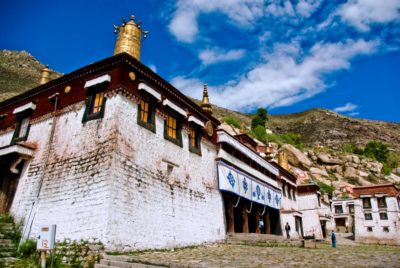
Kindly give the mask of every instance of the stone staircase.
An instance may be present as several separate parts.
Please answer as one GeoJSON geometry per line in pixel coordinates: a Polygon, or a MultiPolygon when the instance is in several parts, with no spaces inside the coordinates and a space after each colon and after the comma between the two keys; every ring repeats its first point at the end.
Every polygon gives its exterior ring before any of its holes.
{"type": "Polygon", "coordinates": [[[163,265],[161,263],[147,264],[138,262],[134,257],[128,256],[109,255],[105,254],[101,260],[99,264],[95,264],[95,268],[153,268],[168,267],[163,265]]]}
{"type": "Polygon", "coordinates": [[[277,247],[301,247],[303,244],[302,240],[298,239],[286,239],[284,236],[267,234],[245,233],[229,233],[227,235],[226,244],[243,245],[251,245],[272,247],[276,246],[277,247]]]}
{"type": "Polygon", "coordinates": [[[17,254],[17,246],[14,240],[15,236],[15,226],[13,220],[10,216],[5,214],[1,214],[0,217],[0,267],[12,267],[12,264],[17,260],[15,257],[17,254]]]}

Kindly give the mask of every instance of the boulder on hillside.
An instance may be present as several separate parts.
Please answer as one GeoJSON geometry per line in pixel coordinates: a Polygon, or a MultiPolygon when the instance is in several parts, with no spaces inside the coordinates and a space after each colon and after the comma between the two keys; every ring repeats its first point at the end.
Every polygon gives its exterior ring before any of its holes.
{"type": "Polygon", "coordinates": [[[360,158],[358,156],[354,155],[352,155],[352,159],[353,163],[358,164],[360,164],[360,158]]]}
{"type": "Polygon", "coordinates": [[[319,175],[325,177],[329,177],[329,175],[326,170],[323,170],[315,167],[311,167],[309,170],[312,175],[319,175]]]}
{"type": "Polygon", "coordinates": [[[382,163],[376,162],[370,162],[369,165],[370,163],[369,168],[369,170],[376,173],[381,173],[381,172],[383,165],[382,163]]]}
{"type": "Polygon", "coordinates": [[[396,167],[398,168],[394,168],[392,171],[392,173],[396,174],[400,174],[400,167],[396,167]]]}
{"type": "Polygon", "coordinates": [[[391,173],[390,175],[386,176],[385,175],[385,179],[393,183],[399,183],[400,181],[400,176],[398,176],[395,174],[391,173]]]}
{"type": "Polygon", "coordinates": [[[318,159],[321,163],[331,165],[339,165],[343,164],[343,161],[337,158],[334,158],[332,157],[328,154],[324,153],[320,153],[318,156],[318,159]]]}
{"type": "Polygon", "coordinates": [[[344,177],[358,177],[357,170],[353,167],[348,166],[348,168],[347,166],[344,172],[344,177]]]}
{"type": "Polygon", "coordinates": [[[311,160],[303,153],[300,150],[289,144],[286,144],[281,147],[279,151],[281,151],[285,152],[289,163],[294,166],[297,167],[303,167],[308,169],[312,164],[311,160]]]}

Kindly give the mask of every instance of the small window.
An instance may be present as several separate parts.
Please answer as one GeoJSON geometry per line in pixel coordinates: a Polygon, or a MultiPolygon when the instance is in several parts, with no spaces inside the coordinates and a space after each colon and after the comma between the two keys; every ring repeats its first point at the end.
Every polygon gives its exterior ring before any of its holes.
{"type": "Polygon", "coordinates": [[[282,181],[282,190],[283,196],[286,196],[286,185],[285,181],[282,181]]]}
{"type": "Polygon", "coordinates": [[[296,193],[294,188],[292,193],[293,195],[293,200],[296,201],[296,193]]]}
{"type": "Polygon", "coordinates": [[[372,232],[373,230],[373,228],[371,227],[367,227],[367,232],[372,232]]]}
{"type": "Polygon", "coordinates": [[[342,205],[335,205],[335,214],[342,214],[343,213],[343,209],[342,205]]]}
{"type": "Polygon", "coordinates": [[[189,151],[201,155],[201,128],[196,127],[194,126],[190,126],[189,129],[189,151]]]}
{"type": "Polygon", "coordinates": [[[317,195],[318,203],[318,207],[321,207],[321,195],[319,194],[317,195]]]}
{"type": "Polygon", "coordinates": [[[12,143],[18,142],[19,141],[25,141],[27,138],[29,133],[30,125],[30,117],[17,117],[17,119],[15,131],[12,139],[12,143]]]}
{"type": "Polygon", "coordinates": [[[291,192],[291,187],[292,186],[288,185],[288,198],[291,199],[292,199],[291,192]]]}
{"type": "Polygon", "coordinates": [[[372,219],[372,214],[370,213],[365,213],[364,216],[365,216],[365,220],[372,220],[373,218],[372,219]]]}
{"type": "Polygon", "coordinates": [[[389,232],[389,227],[385,226],[387,227],[383,227],[383,232],[389,232]]]}
{"type": "Polygon", "coordinates": [[[387,207],[386,202],[386,201],[385,197],[379,197],[377,198],[378,208],[385,208],[387,207]]]}
{"type": "Polygon", "coordinates": [[[368,198],[362,198],[363,206],[364,209],[370,209],[371,207],[371,200],[368,196],[368,198]]]}
{"type": "Polygon", "coordinates": [[[102,118],[104,115],[105,105],[106,99],[104,95],[104,91],[99,92],[99,88],[95,90],[91,90],[91,95],[89,95],[87,104],[85,112],[83,119],[83,122],[85,122],[96,119],[102,118]]]}
{"type": "Polygon", "coordinates": [[[388,216],[387,213],[382,213],[384,212],[380,213],[379,213],[381,221],[382,220],[388,220],[388,216]]]}
{"type": "Polygon", "coordinates": [[[138,107],[138,124],[154,132],[155,132],[155,104],[153,101],[146,99],[141,99],[139,104],[138,107]]]}
{"type": "Polygon", "coordinates": [[[168,114],[166,119],[165,122],[164,133],[164,137],[168,140],[180,146],[182,146],[181,129],[181,124],[178,118],[179,117],[173,116],[175,115],[168,114]]]}
{"type": "Polygon", "coordinates": [[[348,205],[348,209],[350,214],[354,214],[354,205],[352,204],[350,205],[348,205]]]}

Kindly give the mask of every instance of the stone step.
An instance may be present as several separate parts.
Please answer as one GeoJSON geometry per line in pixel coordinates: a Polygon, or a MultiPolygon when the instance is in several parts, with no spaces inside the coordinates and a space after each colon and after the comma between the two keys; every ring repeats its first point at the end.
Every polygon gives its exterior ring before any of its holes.
{"type": "Polygon", "coordinates": [[[13,243],[11,239],[0,239],[0,245],[5,244],[12,244],[13,243]]]}
{"type": "Polygon", "coordinates": [[[0,252],[0,257],[14,257],[16,253],[14,252],[0,252]]]}
{"type": "Polygon", "coordinates": [[[94,268],[120,268],[115,266],[110,266],[102,264],[95,264],[94,268]]]}
{"type": "MultiPolygon", "coordinates": [[[[127,267],[138,268],[144,268],[142,267],[150,268],[167,267],[165,263],[162,262],[162,260],[153,260],[151,264],[144,264],[140,262],[142,261],[135,259],[135,257],[134,256],[120,255],[110,255],[106,254],[103,259],[101,263],[105,263],[112,262],[112,265],[115,265],[117,263],[128,263],[132,265],[134,264],[139,266],[133,266],[127,267]]],[[[120,267],[122,266],[118,266],[116,267],[120,267]]]]}
{"type": "Polygon", "coordinates": [[[163,266],[158,266],[140,263],[136,263],[119,261],[102,259],[99,264],[108,265],[107,267],[111,267],[128,268],[158,268],[163,266]]]}
{"type": "Polygon", "coordinates": [[[4,258],[0,258],[0,267],[14,267],[14,263],[18,260],[18,258],[12,257],[2,257],[4,258]],[[4,266],[1,266],[2,265],[4,266]]]}

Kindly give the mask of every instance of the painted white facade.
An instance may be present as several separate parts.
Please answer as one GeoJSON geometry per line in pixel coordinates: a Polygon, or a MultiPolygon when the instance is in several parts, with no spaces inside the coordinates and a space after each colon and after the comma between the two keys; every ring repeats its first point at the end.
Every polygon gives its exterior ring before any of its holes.
{"type": "Polygon", "coordinates": [[[304,236],[315,236],[315,239],[320,240],[324,239],[321,221],[326,222],[326,235],[330,234],[330,231],[334,229],[335,224],[330,210],[329,204],[324,203],[322,200],[318,201],[319,197],[317,193],[313,193],[303,193],[299,194],[297,199],[298,201],[299,210],[302,214],[302,219],[304,236]]]}
{"type": "Polygon", "coordinates": [[[391,244],[395,244],[400,245],[400,214],[398,201],[396,197],[385,197],[387,208],[378,208],[377,198],[374,196],[371,197],[371,209],[364,208],[361,199],[355,199],[355,239],[357,242],[368,243],[391,244]],[[372,220],[367,220],[365,214],[368,213],[372,214],[372,220]],[[387,215],[387,219],[382,219],[379,213],[384,213],[387,215]]]}
{"type": "MultiPolygon", "coordinates": [[[[23,170],[10,212],[18,219],[25,221],[24,232],[29,233],[28,222],[33,221],[30,237],[35,237],[40,226],[51,223],[57,225],[57,239],[69,238],[80,239],[99,238],[106,246],[107,250],[124,250],[177,247],[217,241],[225,238],[225,232],[222,199],[217,187],[214,160],[216,156],[216,147],[205,139],[201,143],[201,156],[190,152],[188,148],[188,134],[183,129],[182,134],[183,147],[180,147],[164,139],[164,122],[160,115],[156,114],[156,133],[148,130],[137,124],[137,103],[118,94],[113,94],[107,99],[104,118],[81,123],[85,107],[83,102],[74,105],[57,117],[53,142],[38,201],[33,206],[42,176],[43,165],[48,147],[47,143],[52,121],[50,117],[32,120],[27,142],[36,146],[33,157],[26,165],[23,170]]],[[[13,130],[0,133],[0,146],[9,145],[13,134],[13,130]]]]}

